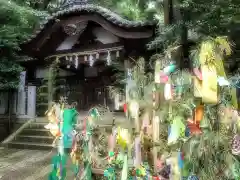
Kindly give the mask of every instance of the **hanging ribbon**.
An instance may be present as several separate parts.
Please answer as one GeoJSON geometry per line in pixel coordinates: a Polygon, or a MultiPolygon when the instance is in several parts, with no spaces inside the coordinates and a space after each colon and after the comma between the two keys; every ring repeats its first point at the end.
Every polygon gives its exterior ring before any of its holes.
{"type": "Polygon", "coordinates": [[[121,180],[127,180],[128,178],[128,158],[127,154],[124,155],[123,166],[121,176],[121,180]]]}
{"type": "Polygon", "coordinates": [[[159,60],[157,60],[155,64],[155,83],[161,83],[160,75],[161,71],[161,61],[159,60]]]}
{"type": "Polygon", "coordinates": [[[164,94],[165,100],[171,100],[172,98],[172,87],[170,83],[166,83],[168,84],[165,84],[164,89],[164,94]]]}

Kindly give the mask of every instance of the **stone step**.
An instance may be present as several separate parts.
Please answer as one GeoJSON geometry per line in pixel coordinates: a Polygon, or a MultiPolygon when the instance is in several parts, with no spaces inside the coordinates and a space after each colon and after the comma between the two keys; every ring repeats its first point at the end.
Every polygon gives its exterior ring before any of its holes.
{"type": "Polygon", "coordinates": [[[16,141],[23,142],[28,142],[41,143],[52,144],[54,140],[54,137],[52,136],[45,136],[33,135],[35,136],[27,135],[20,135],[16,137],[16,141]]]}
{"type": "Polygon", "coordinates": [[[29,128],[38,129],[45,129],[45,127],[43,127],[49,123],[47,122],[34,122],[30,124],[29,127],[29,128]]]}
{"type": "Polygon", "coordinates": [[[20,134],[21,135],[31,135],[29,136],[33,135],[32,136],[36,135],[41,136],[52,136],[49,130],[42,128],[44,129],[36,128],[37,129],[33,128],[27,128],[23,130],[20,134]]]}
{"type": "Polygon", "coordinates": [[[27,142],[11,141],[13,142],[9,142],[6,146],[9,148],[20,149],[24,149],[39,150],[49,150],[54,149],[51,144],[39,143],[27,142]]]}

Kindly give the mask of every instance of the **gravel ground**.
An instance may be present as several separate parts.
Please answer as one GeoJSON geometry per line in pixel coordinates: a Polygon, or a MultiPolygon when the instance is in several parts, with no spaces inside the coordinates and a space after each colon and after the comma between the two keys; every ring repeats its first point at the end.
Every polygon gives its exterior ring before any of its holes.
{"type": "Polygon", "coordinates": [[[48,175],[51,170],[51,159],[54,153],[50,152],[44,151],[24,150],[20,150],[10,149],[1,148],[0,151],[0,180],[47,180],[48,175]]]}

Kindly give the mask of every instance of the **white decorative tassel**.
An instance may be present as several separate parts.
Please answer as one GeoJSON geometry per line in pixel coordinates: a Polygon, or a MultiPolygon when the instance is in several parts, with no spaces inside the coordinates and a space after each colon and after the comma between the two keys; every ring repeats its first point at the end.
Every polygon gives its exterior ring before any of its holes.
{"type": "Polygon", "coordinates": [[[88,60],[87,56],[84,56],[84,61],[86,62],[88,60]]]}
{"type": "Polygon", "coordinates": [[[66,61],[69,61],[69,59],[67,55],[65,58],[66,61]]]}
{"type": "Polygon", "coordinates": [[[66,61],[67,66],[65,67],[70,68],[69,61],[69,57],[67,56],[66,55],[65,59],[67,62],[66,61]]]}
{"type": "Polygon", "coordinates": [[[116,51],[116,57],[119,58],[120,56],[120,55],[119,51],[116,51]]]}
{"type": "Polygon", "coordinates": [[[93,55],[90,55],[89,58],[89,65],[92,67],[94,64],[94,60],[93,55]]]}
{"type": "Polygon", "coordinates": [[[108,51],[107,60],[107,64],[108,66],[111,65],[111,56],[110,51],[108,51]]]}
{"type": "Polygon", "coordinates": [[[72,56],[70,56],[69,61],[72,62],[72,56]]]}
{"type": "Polygon", "coordinates": [[[78,60],[78,56],[76,54],[75,59],[75,68],[77,69],[79,64],[78,60]]]}
{"type": "Polygon", "coordinates": [[[172,98],[172,88],[170,83],[166,83],[164,87],[164,94],[165,100],[171,100],[172,98]]]}
{"type": "Polygon", "coordinates": [[[96,59],[99,59],[100,56],[98,52],[96,55],[96,59]]]}

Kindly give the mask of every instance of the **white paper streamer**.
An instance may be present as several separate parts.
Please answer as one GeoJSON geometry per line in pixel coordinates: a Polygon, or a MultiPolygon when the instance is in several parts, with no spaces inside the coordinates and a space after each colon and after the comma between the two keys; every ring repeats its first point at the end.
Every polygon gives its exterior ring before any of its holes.
{"type": "Polygon", "coordinates": [[[75,59],[75,68],[77,69],[79,64],[78,60],[78,56],[76,54],[75,59]]]}
{"type": "Polygon", "coordinates": [[[108,51],[107,60],[107,64],[108,66],[111,65],[111,56],[110,51],[108,51]]]}
{"type": "Polygon", "coordinates": [[[99,59],[100,56],[98,52],[96,55],[96,59],[99,59]]]}
{"type": "Polygon", "coordinates": [[[84,61],[86,62],[88,60],[87,56],[84,56],[84,61]]]}
{"type": "Polygon", "coordinates": [[[140,140],[141,142],[140,137],[137,137],[135,140],[135,154],[134,165],[135,167],[139,167],[141,163],[141,149],[140,140]]]}
{"type": "Polygon", "coordinates": [[[90,55],[89,58],[89,65],[92,67],[94,64],[94,60],[93,55],[90,55]]]}
{"type": "Polygon", "coordinates": [[[164,94],[165,100],[169,100],[172,99],[172,91],[171,84],[167,83],[166,85],[165,83],[164,90],[164,94]]]}
{"type": "Polygon", "coordinates": [[[121,56],[120,55],[119,51],[116,51],[116,56],[117,58],[121,56]]]}

